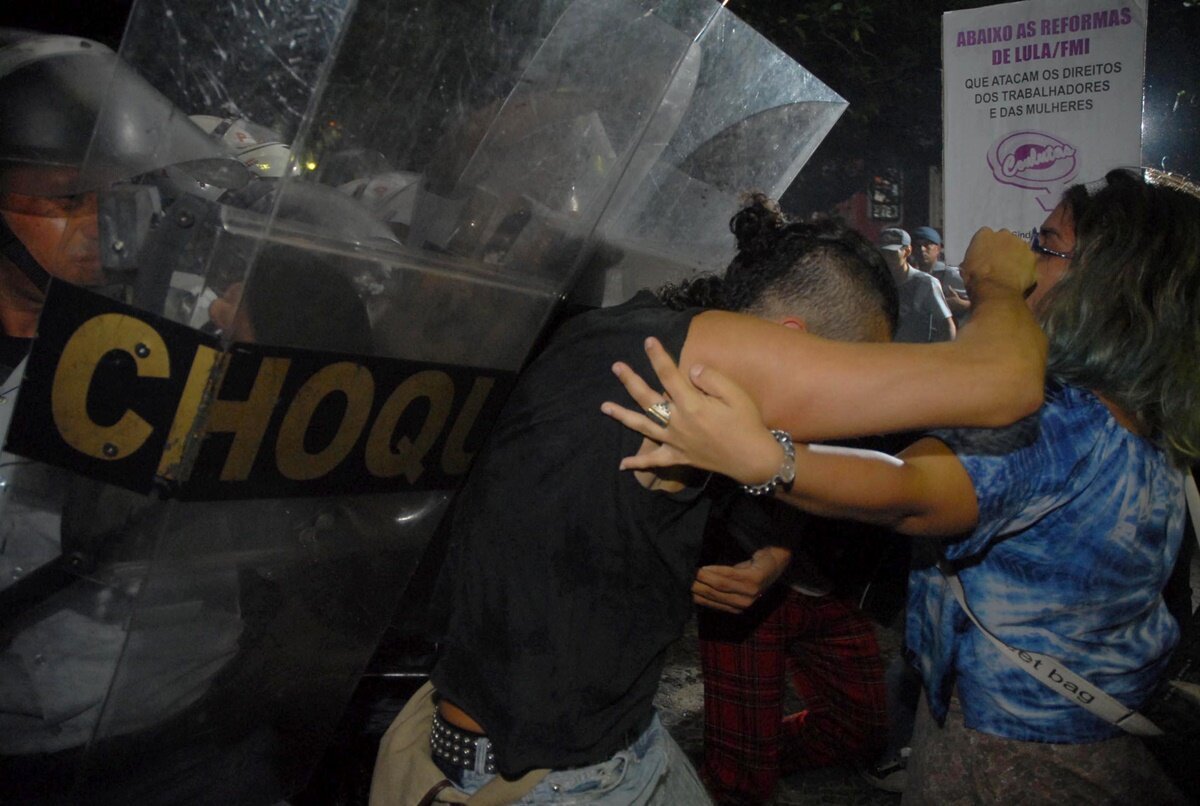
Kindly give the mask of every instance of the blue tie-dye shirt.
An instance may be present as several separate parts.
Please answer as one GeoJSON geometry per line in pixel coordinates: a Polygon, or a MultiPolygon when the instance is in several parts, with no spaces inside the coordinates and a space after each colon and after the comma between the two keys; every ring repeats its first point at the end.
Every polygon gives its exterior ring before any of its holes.
{"type": "MultiPolygon", "coordinates": [[[[1048,654],[1126,704],[1137,708],[1153,688],[1178,638],[1178,629],[1160,597],[1180,545],[1184,515],[1182,475],[1153,444],[1122,428],[1092,392],[1054,384],[1047,386],[1045,405],[1033,416],[1002,430],[946,430],[934,434],[953,449],[971,478],[979,502],[978,528],[961,540],[940,544],[941,555],[959,570],[967,601],[979,620],[1009,645],[1048,654]]],[[[1068,743],[1096,741],[1122,732],[1042,684],[1003,655],[969,622],[936,567],[917,564],[910,578],[907,642],[921,669],[934,715],[942,719],[952,690],[956,685],[968,727],[1008,738],[1068,743]]]]}

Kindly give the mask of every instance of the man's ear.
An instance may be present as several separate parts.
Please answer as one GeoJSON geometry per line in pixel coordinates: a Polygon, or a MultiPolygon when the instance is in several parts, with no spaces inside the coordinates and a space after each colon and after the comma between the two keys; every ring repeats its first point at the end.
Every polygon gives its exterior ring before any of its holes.
{"type": "Polygon", "coordinates": [[[789,316],[780,320],[780,324],[787,328],[798,330],[806,333],[808,330],[805,320],[799,317],[789,316]]]}

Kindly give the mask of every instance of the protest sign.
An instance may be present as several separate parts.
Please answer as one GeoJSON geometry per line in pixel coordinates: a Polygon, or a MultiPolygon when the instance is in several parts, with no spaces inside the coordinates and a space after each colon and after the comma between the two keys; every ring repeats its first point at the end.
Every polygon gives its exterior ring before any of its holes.
{"type": "Polygon", "coordinates": [[[1113,3],[1109,0],[1029,0],[1025,1],[943,14],[945,237],[951,261],[960,259],[972,234],[981,226],[1010,229],[1028,238],[1057,203],[1065,186],[1101,179],[1109,169],[1140,164],[1146,17],[1146,0],[1113,3]]]}

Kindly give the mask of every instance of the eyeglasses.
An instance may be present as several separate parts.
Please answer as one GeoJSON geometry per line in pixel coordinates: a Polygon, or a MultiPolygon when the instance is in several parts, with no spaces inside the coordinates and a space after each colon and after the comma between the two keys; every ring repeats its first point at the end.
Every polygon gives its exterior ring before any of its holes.
{"type": "Polygon", "coordinates": [[[1034,228],[1030,246],[1032,251],[1039,254],[1055,257],[1071,261],[1074,257],[1074,253],[1063,252],[1051,249],[1040,243],[1039,236],[1039,228],[1034,228]]]}

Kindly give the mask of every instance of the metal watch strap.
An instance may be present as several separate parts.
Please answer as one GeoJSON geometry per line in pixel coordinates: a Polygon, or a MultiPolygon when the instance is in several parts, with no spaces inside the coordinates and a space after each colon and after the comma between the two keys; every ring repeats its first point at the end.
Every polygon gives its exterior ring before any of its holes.
{"type": "Polygon", "coordinates": [[[740,485],[743,491],[752,495],[767,495],[772,493],[780,486],[790,486],[795,479],[795,448],[789,433],[778,429],[772,429],[771,434],[783,449],[784,453],[784,459],[778,471],[774,477],[766,482],[754,485],[746,484],[740,485]]]}

